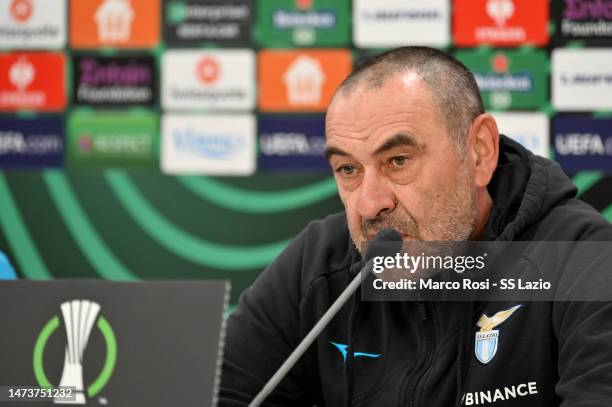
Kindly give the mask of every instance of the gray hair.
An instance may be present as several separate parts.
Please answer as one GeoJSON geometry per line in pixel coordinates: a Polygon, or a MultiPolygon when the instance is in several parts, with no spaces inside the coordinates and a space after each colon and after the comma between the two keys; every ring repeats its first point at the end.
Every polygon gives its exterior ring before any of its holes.
{"type": "Polygon", "coordinates": [[[408,71],[415,72],[426,84],[432,93],[440,115],[451,137],[460,151],[464,150],[469,129],[474,119],[485,111],[479,90],[473,75],[466,66],[446,53],[433,48],[414,46],[407,46],[388,51],[365,61],[354,70],[340,85],[337,92],[347,94],[358,85],[364,84],[370,89],[381,88],[390,77],[408,71]]]}

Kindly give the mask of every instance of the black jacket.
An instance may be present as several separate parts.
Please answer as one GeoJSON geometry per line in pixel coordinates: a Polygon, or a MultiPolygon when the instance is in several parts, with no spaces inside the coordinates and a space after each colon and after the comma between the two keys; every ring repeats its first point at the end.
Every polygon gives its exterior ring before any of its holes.
{"type": "MultiPolygon", "coordinates": [[[[488,364],[479,363],[474,352],[476,324],[482,314],[489,316],[517,305],[509,302],[471,303],[417,302],[363,302],[355,295],[355,300],[345,306],[264,405],[274,406],[452,406],[459,405],[599,407],[612,406],[612,305],[606,302],[525,302],[503,326],[499,333],[497,354],[488,364]]],[[[220,392],[220,406],[246,406],[351,280],[362,264],[348,234],[345,213],[340,213],[310,224],[241,296],[238,309],[229,319],[220,392]]],[[[592,208],[575,197],[576,189],[556,163],[533,155],[513,141],[502,136],[499,164],[489,188],[494,204],[482,240],[551,241],[612,240],[612,226],[592,208]]]]}

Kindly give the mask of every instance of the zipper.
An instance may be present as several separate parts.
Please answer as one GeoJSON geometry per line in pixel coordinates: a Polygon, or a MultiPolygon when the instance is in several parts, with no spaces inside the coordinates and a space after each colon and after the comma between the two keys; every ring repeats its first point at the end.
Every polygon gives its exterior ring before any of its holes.
{"type": "Polygon", "coordinates": [[[429,318],[427,306],[422,300],[417,304],[423,327],[423,340],[422,342],[424,350],[422,353],[422,358],[414,372],[408,376],[406,385],[404,386],[405,390],[403,393],[405,394],[403,405],[413,407],[415,406],[416,398],[416,392],[419,383],[433,363],[433,358],[431,357],[433,353],[435,336],[433,333],[433,311],[432,314],[432,318],[429,318]]]}

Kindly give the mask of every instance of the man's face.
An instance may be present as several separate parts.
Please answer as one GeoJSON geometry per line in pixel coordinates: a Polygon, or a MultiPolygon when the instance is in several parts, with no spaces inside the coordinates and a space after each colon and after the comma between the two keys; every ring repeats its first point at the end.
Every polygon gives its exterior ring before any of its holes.
{"type": "Polygon", "coordinates": [[[340,197],[345,207],[351,236],[358,249],[363,241],[372,240],[378,231],[386,227],[396,228],[402,235],[404,240],[466,240],[473,234],[477,219],[476,190],[470,161],[460,156],[449,135],[428,88],[418,75],[410,72],[390,78],[381,88],[371,89],[359,84],[347,94],[337,94],[328,110],[326,119],[327,153],[338,187],[340,197]]]}

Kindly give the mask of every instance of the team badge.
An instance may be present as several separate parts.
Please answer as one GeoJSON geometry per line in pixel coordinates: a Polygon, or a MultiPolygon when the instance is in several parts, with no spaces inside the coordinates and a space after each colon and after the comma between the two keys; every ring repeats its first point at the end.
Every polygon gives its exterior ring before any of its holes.
{"type": "Polygon", "coordinates": [[[522,306],[522,303],[509,309],[501,311],[489,318],[485,313],[481,316],[476,325],[480,327],[480,331],[476,332],[475,343],[475,353],[476,357],[481,363],[486,365],[493,359],[497,352],[498,346],[499,330],[494,329],[506,321],[517,310],[522,306]]]}

